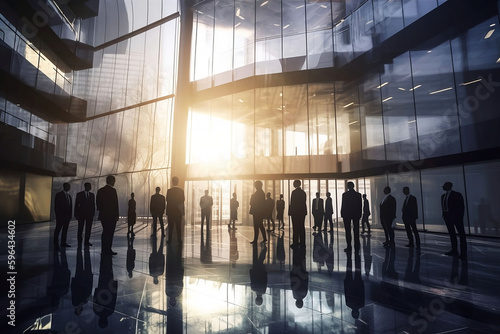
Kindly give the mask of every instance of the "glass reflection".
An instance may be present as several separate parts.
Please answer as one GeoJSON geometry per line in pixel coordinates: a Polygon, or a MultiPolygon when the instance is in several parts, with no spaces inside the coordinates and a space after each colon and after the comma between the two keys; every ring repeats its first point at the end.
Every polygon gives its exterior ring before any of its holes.
{"type": "Polygon", "coordinates": [[[99,276],[98,285],[94,291],[93,302],[94,302],[93,307],[95,315],[98,316],[98,324],[100,328],[107,328],[109,321],[109,317],[114,313],[116,304],[118,288],[118,281],[114,279],[113,270],[112,257],[110,254],[102,253],[101,254],[99,276]]]}
{"type": "Polygon", "coordinates": [[[252,246],[253,253],[252,262],[252,266],[249,271],[250,275],[250,283],[251,289],[255,294],[255,298],[254,303],[258,306],[262,305],[263,301],[263,296],[266,292],[267,288],[268,276],[266,265],[264,263],[265,257],[266,259],[267,248],[265,244],[262,246],[260,252],[258,250],[259,246],[256,242],[252,246]]]}
{"type": "Polygon", "coordinates": [[[165,291],[168,298],[167,315],[167,332],[178,333],[183,332],[183,312],[182,299],[181,297],[184,285],[183,281],[184,277],[184,266],[182,256],[182,246],[181,242],[176,245],[169,243],[167,247],[167,258],[165,272],[165,281],[166,279],[165,291]]]}
{"type": "Polygon", "coordinates": [[[360,309],[365,306],[365,289],[364,284],[362,279],[361,266],[361,258],[358,251],[356,252],[354,257],[355,265],[355,269],[354,278],[352,275],[352,253],[348,251],[347,255],[346,270],[346,275],[344,281],[344,290],[345,302],[348,307],[351,308],[351,315],[354,319],[358,319],[360,314],[360,309]]]}
{"type": "Polygon", "coordinates": [[[295,306],[299,309],[303,307],[304,303],[304,298],[308,295],[309,279],[309,274],[306,268],[306,247],[297,247],[293,249],[292,262],[292,268],[289,275],[290,277],[290,288],[292,292],[293,296],[295,300],[295,306]]]}

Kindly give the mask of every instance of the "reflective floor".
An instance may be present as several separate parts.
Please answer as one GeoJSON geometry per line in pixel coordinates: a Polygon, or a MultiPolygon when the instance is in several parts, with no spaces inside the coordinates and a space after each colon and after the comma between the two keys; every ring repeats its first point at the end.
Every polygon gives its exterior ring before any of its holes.
{"type": "MultiPolygon", "coordinates": [[[[13,333],[45,330],[51,333],[362,333],[500,333],[500,251],[497,239],[468,238],[469,254],[466,262],[442,254],[450,249],[448,235],[422,234],[422,249],[418,251],[403,247],[407,242],[404,231],[396,231],[397,246],[393,249],[382,247],[382,231],[372,231],[372,237],[363,237],[360,255],[346,256],[343,228],[335,228],[333,233],[314,233],[306,228],[308,243],[305,250],[290,248],[290,232],[287,227],[283,233],[270,233],[266,244],[251,245],[253,227],[237,225],[237,231],[227,229],[227,225],[213,226],[208,233],[201,234],[199,225],[186,228],[183,245],[175,240],[167,245],[159,230],[157,238],[151,238],[151,226],[139,221],[135,228],[135,239],[127,238],[127,224],[119,222],[112,247],[118,254],[113,257],[100,255],[100,222],[94,224],[91,247],[78,249],[76,241],[76,222],[71,223],[67,240],[72,247],[53,253],[51,236],[55,223],[51,222],[16,226],[15,327],[5,325],[8,302],[6,287],[2,288],[2,327],[13,333]]],[[[1,236],[3,272],[7,273],[6,263],[7,235],[5,231],[1,236]]]]}

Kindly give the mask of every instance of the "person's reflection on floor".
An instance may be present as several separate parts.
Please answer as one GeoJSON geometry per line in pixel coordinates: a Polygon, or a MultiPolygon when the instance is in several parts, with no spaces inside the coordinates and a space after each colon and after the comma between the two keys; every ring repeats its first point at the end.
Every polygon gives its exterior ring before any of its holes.
{"type": "Polygon", "coordinates": [[[290,272],[290,284],[293,296],[296,301],[295,304],[297,308],[303,308],[303,300],[306,296],[308,292],[309,275],[306,269],[306,262],[305,258],[306,254],[306,251],[304,247],[300,247],[293,250],[292,269],[290,272]]]}
{"type": "Polygon", "coordinates": [[[207,229],[206,234],[206,238],[204,238],[204,234],[202,230],[201,236],[200,251],[200,261],[203,263],[212,263],[211,242],[211,231],[207,229]]]}
{"type": "Polygon", "coordinates": [[[153,283],[156,285],[159,281],[158,277],[162,275],[164,271],[165,265],[165,255],[163,254],[164,234],[162,234],[159,247],[157,247],[157,237],[155,236],[152,237],[152,252],[149,258],[149,266],[150,274],[153,278],[153,283]]]}
{"type": "Polygon", "coordinates": [[[84,306],[92,295],[93,279],[93,275],[91,265],[91,261],[89,248],[85,246],[84,251],[84,255],[83,257],[81,247],[77,251],[75,275],[71,281],[71,287],[72,303],[75,308],[75,315],[81,315],[84,306]]]}
{"type": "Polygon", "coordinates": [[[236,262],[239,258],[238,243],[237,245],[236,229],[228,229],[228,231],[230,239],[230,255],[229,253],[231,266],[234,268],[236,264],[236,262]]]}
{"type": "Polygon", "coordinates": [[[385,247],[385,256],[384,261],[382,265],[382,278],[381,285],[384,291],[390,296],[398,297],[399,293],[399,289],[398,280],[399,276],[395,269],[394,263],[395,261],[395,247],[385,247]]]}
{"type": "Polygon", "coordinates": [[[317,268],[318,272],[321,272],[322,268],[325,264],[325,260],[328,256],[328,252],[325,246],[323,239],[323,235],[321,231],[318,231],[313,233],[314,238],[313,241],[313,262],[317,263],[317,268]]]}
{"type": "Polygon", "coordinates": [[[167,315],[167,333],[183,333],[183,325],[182,304],[180,301],[180,297],[182,293],[183,289],[184,269],[182,257],[182,244],[178,243],[177,245],[168,244],[167,249],[167,256],[165,274],[166,283],[165,287],[166,291],[165,291],[168,298],[167,315]]]}
{"type": "Polygon", "coordinates": [[[251,288],[256,294],[255,303],[257,305],[262,305],[263,301],[263,295],[266,291],[267,287],[267,272],[264,260],[266,256],[267,248],[264,243],[261,250],[259,255],[258,250],[258,246],[255,242],[253,245],[253,255],[252,268],[248,271],[250,272],[251,288]]]}
{"type": "Polygon", "coordinates": [[[419,273],[420,269],[420,261],[421,253],[420,249],[417,249],[415,253],[413,248],[410,248],[407,263],[404,280],[405,282],[421,284],[420,283],[419,273]],[[415,260],[415,265],[413,265],[414,252],[415,254],[416,253],[415,260]]]}
{"type": "Polygon", "coordinates": [[[327,246],[327,255],[325,260],[327,268],[328,274],[330,276],[332,276],[334,267],[334,247],[333,249],[334,241],[334,237],[333,232],[327,232],[329,233],[324,233],[324,243],[326,248],[327,246]]]}
{"type": "Polygon", "coordinates": [[[371,240],[370,236],[362,235],[363,241],[363,249],[364,263],[365,275],[368,280],[370,274],[372,261],[371,248],[371,240]]]}
{"type": "Polygon", "coordinates": [[[47,288],[47,294],[49,298],[51,306],[58,306],[62,297],[68,293],[69,289],[71,276],[71,272],[68,268],[68,264],[67,259],[65,247],[61,248],[60,256],[61,258],[59,260],[59,253],[55,252],[53,254],[53,273],[51,283],[47,288]]]}
{"type": "Polygon", "coordinates": [[[450,283],[453,285],[464,285],[464,286],[468,285],[468,260],[466,259],[462,261],[462,265],[460,273],[459,272],[459,260],[456,256],[452,260],[452,264],[450,276],[450,283]]]}
{"type": "Polygon", "coordinates": [[[135,264],[136,252],[133,245],[134,239],[135,238],[128,233],[127,236],[127,250],[126,265],[126,269],[128,273],[129,278],[132,278],[133,274],[133,269],[135,268],[135,264]]]}
{"type": "Polygon", "coordinates": [[[280,271],[284,270],[283,269],[286,256],[285,252],[284,243],[284,230],[279,230],[277,234],[278,234],[278,236],[276,246],[276,260],[279,262],[280,266],[280,271]]]}
{"type": "Polygon", "coordinates": [[[359,319],[360,309],[365,306],[365,291],[364,284],[362,279],[361,266],[361,257],[357,252],[355,255],[355,269],[354,278],[352,275],[352,257],[351,253],[347,253],[346,271],[346,275],[344,281],[344,292],[346,305],[352,310],[351,314],[354,319],[359,319]]]}
{"type": "Polygon", "coordinates": [[[108,326],[108,319],[110,315],[114,313],[117,297],[118,281],[114,280],[113,273],[112,256],[108,253],[101,253],[100,266],[98,285],[94,291],[94,295],[93,299],[94,303],[94,312],[99,318],[98,323],[100,328],[104,328],[108,326]]]}

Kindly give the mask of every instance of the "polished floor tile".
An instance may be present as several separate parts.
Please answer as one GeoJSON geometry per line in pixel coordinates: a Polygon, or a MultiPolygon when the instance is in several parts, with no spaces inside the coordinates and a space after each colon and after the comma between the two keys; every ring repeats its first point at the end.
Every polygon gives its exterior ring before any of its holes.
{"type": "MultiPolygon", "coordinates": [[[[306,249],[290,249],[290,229],[278,233],[269,233],[267,243],[252,245],[253,227],[237,226],[237,231],[229,230],[225,224],[214,224],[208,232],[201,234],[199,225],[185,227],[183,244],[175,240],[168,244],[158,230],[156,239],[151,237],[151,226],[140,221],[135,227],[135,238],[128,237],[126,223],[120,222],[117,227],[113,247],[118,254],[112,257],[100,254],[100,222],[95,222],[90,247],[78,249],[76,241],[76,222],[71,223],[67,239],[71,246],[55,253],[51,247],[54,222],[16,226],[16,254],[15,299],[7,298],[8,287],[2,288],[2,332],[25,333],[44,330],[48,333],[361,333],[500,333],[500,252],[498,239],[468,238],[468,259],[464,261],[443,255],[449,248],[449,236],[440,234],[422,234],[422,250],[406,249],[405,231],[396,231],[396,248],[384,248],[381,243],[383,233],[374,230],[371,237],[362,237],[360,254],[346,254],[343,227],[335,228],[333,233],[314,233],[308,228],[306,249]],[[11,300],[15,300],[15,327],[5,324],[6,308],[11,300]]],[[[2,250],[2,270],[8,278],[7,255],[2,250]]],[[[7,249],[7,233],[1,235],[2,249],[7,249]]]]}

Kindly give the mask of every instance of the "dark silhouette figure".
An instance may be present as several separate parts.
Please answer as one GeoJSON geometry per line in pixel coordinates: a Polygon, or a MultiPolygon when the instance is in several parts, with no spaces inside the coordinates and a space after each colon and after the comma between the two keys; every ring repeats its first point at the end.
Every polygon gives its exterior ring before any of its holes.
{"type": "Polygon", "coordinates": [[[129,278],[132,278],[133,274],[133,270],[135,267],[136,252],[133,245],[134,240],[133,236],[129,235],[127,235],[127,252],[126,265],[126,269],[128,273],[129,278]]]}
{"type": "Polygon", "coordinates": [[[283,194],[280,194],[280,199],[276,201],[276,219],[278,223],[278,229],[284,229],[284,217],[285,203],[283,199],[283,194]]]}
{"type": "Polygon", "coordinates": [[[363,241],[363,249],[364,263],[365,275],[368,280],[371,269],[372,260],[373,258],[371,254],[371,239],[364,236],[363,241]]]}
{"type": "Polygon", "coordinates": [[[409,242],[405,247],[415,247],[420,248],[420,239],[416,224],[416,219],[418,219],[418,209],[416,197],[410,194],[410,190],[409,187],[403,187],[403,194],[406,196],[402,207],[402,217],[409,242]],[[413,237],[414,235],[415,243],[413,237]]]}
{"type": "Polygon", "coordinates": [[[118,254],[112,250],[112,244],[116,226],[119,216],[119,206],[117,193],[114,187],[115,181],[115,176],[109,175],[106,179],[106,185],[98,190],[96,198],[97,209],[99,213],[98,219],[101,221],[102,227],[102,233],[101,240],[102,248],[101,252],[107,254],[114,255],[118,254]]]}
{"type": "Polygon", "coordinates": [[[453,184],[450,182],[445,182],[442,187],[445,192],[441,197],[442,216],[446,224],[447,229],[450,236],[451,245],[452,249],[444,254],[446,255],[455,256],[459,256],[458,250],[457,239],[455,229],[458,233],[460,240],[460,259],[467,259],[467,244],[463,221],[465,209],[464,200],[461,193],[452,190],[453,184]]]}
{"type": "Polygon", "coordinates": [[[306,194],[301,188],[301,181],[296,179],[293,183],[294,189],[291,194],[291,196],[288,213],[292,220],[292,227],[293,233],[292,242],[291,248],[302,247],[306,247],[305,234],[305,218],[307,214],[306,194]]]}
{"type": "Polygon", "coordinates": [[[185,197],[182,189],[178,187],[179,179],[175,175],[172,179],[172,187],[167,191],[166,198],[167,205],[166,208],[166,214],[168,217],[168,238],[167,243],[170,243],[172,240],[172,234],[175,227],[176,230],[179,243],[182,243],[181,234],[181,229],[182,217],[185,211],[184,206],[185,197]]]}
{"type": "Polygon", "coordinates": [[[313,242],[313,260],[317,265],[318,272],[321,272],[322,268],[325,264],[325,260],[327,259],[328,255],[328,251],[327,247],[324,242],[323,233],[320,231],[312,233],[314,237],[313,242]]]}
{"type": "Polygon", "coordinates": [[[180,298],[183,290],[184,268],[182,256],[182,245],[178,244],[175,246],[170,243],[167,247],[167,256],[165,274],[166,283],[165,286],[166,294],[168,298],[167,315],[167,333],[181,333],[184,331],[183,326],[183,318],[182,305],[180,302],[180,298]]]}
{"type": "Polygon", "coordinates": [[[71,276],[71,272],[68,267],[68,265],[65,248],[61,249],[60,258],[59,260],[59,253],[54,251],[53,256],[53,272],[51,282],[47,289],[47,293],[51,306],[58,306],[62,297],[68,293],[69,289],[71,276]]]}
{"type": "Polygon", "coordinates": [[[78,233],[77,231],[78,246],[81,247],[82,243],[83,235],[83,231],[85,227],[85,237],[84,246],[93,246],[90,242],[90,237],[94,214],[95,216],[95,197],[94,193],[90,192],[91,188],[91,184],[87,182],[83,185],[85,190],[77,193],[75,201],[75,208],[74,213],[75,217],[78,221],[78,233]]]}
{"type": "Polygon", "coordinates": [[[237,240],[235,229],[229,229],[228,232],[229,232],[230,242],[230,254],[229,254],[231,266],[235,267],[236,262],[239,258],[239,254],[237,240]]]}
{"type": "Polygon", "coordinates": [[[250,272],[251,288],[256,294],[255,303],[257,305],[262,305],[263,301],[263,295],[266,291],[267,287],[267,272],[264,260],[266,256],[267,248],[264,244],[261,250],[259,255],[258,252],[258,248],[257,244],[253,244],[253,255],[252,268],[248,271],[250,272]]]}
{"type": "Polygon", "coordinates": [[[165,256],[163,253],[163,248],[164,238],[162,234],[161,238],[159,248],[157,244],[157,239],[155,235],[151,240],[152,252],[149,258],[149,270],[150,274],[153,278],[153,282],[156,286],[160,280],[157,278],[163,274],[165,266],[165,256]]]}
{"type": "Polygon", "coordinates": [[[265,197],[264,191],[262,189],[263,185],[261,181],[255,181],[254,183],[255,191],[252,195],[250,201],[250,211],[249,213],[253,215],[254,231],[254,239],[250,242],[253,244],[257,243],[260,229],[263,237],[263,242],[267,242],[267,238],[263,224],[263,220],[265,215],[266,206],[265,197]]]}
{"type": "Polygon", "coordinates": [[[208,190],[205,190],[204,194],[205,195],[200,198],[201,216],[201,231],[203,234],[203,230],[204,222],[206,219],[206,224],[207,232],[210,228],[210,223],[212,212],[213,201],[212,197],[208,195],[208,190]]]}
{"type": "Polygon", "coordinates": [[[352,310],[351,314],[354,319],[359,319],[360,309],[365,306],[365,289],[364,284],[362,279],[361,266],[361,258],[359,254],[355,254],[355,269],[354,278],[352,275],[352,257],[351,253],[347,253],[346,271],[346,275],[344,281],[344,292],[346,305],[352,310]]]}
{"type": "Polygon", "coordinates": [[[303,300],[307,295],[308,292],[309,274],[306,269],[306,262],[305,258],[306,252],[306,248],[300,247],[293,250],[292,266],[292,270],[290,272],[290,285],[293,296],[296,301],[295,304],[297,308],[303,308],[303,300]]]}
{"type": "Polygon", "coordinates": [[[384,190],[385,197],[383,199],[380,204],[380,216],[381,224],[384,230],[385,238],[384,246],[395,246],[394,234],[394,230],[392,226],[393,221],[396,217],[396,201],[394,197],[390,195],[391,191],[391,187],[385,187],[384,190]]]}
{"type": "Polygon", "coordinates": [[[238,214],[239,202],[238,202],[236,193],[233,193],[232,197],[230,201],[230,221],[228,225],[228,227],[236,230],[237,229],[235,226],[235,222],[238,218],[238,214]],[[231,225],[232,222],[232,227],[231,225]]]}
{"type": "Polygon", "coordinates": [[[131,197],[129,201],[128,202],[127,219],[128,225],[128,230],[127,234],[134,238],[135,234],[133,231],[133,228],[136,222],[136,207],[135,194],[131,192],[131,197]]]}
{"type": "Polygon", "coordinates": [[[84,248],[84,255],[83,257],[81,249],[77,249],[76,265],[75,274],[71,281],[71,289],[72,303],[75,308],[75,314],[79,315],[82,313],[84,305],[88,302],[92,295],[93,279],[93,275],[92,271],[91,262],[90,252],[88,248],[84,248]]]}
{"type": "Polygon", "coordinates": [[[165,211],[166,205],[166,200],[164,196],[160,194],[160,186],[155,188],[156,193],[151,196],[150,205],[150,211],[153,218],[152,231],[151,236],[156,236],[157,228],[157,221],[159,220],[161,228],[162,236],[166,235],[165,234],[164,228],[163,215],[165,211]]]}
{"type": "Polygon", "coordinates": [[[63,190],[55,194],[54,209],[56,217],[56,226],[54,232],[53,240],[54,244],[54,250],[57,251],[62,247],[70,247],[70,245],[66,243],[67,237],[67,233],[70,221],[72,217],[72,199],[69,193],[71,187],[69,183],[63,183],[63,190]],[[62,229],[61,242],[59,247],[59,235],[61,232],[62,229]]]}
{"type": "Polygon", "coordinates": [[[114,279],[113,275],[112,258],[110,254],[106,253],[101,253],[100,269],[99,276],[98,285],[94,291],[94,295],[93,299],[94,303],[93,309],[95,314],[99,317],[98,323],[100,328],[106,328],[108,325],[108,317],[113,314],[115,309],[117,296],[118,281],[114,279]]]}
{"type": "Polygon", "coordinates": [[[324,231],[327,231],[328,225],[330,228],[329,232],[333,232],[333,221],[332,216],[334,212],[333,209],[333,203],[330,192],[327,192],[326,195],[327,197],[325,201],[324,223],[324,231]]]}
{"type": "Polygon", "coordinates": [[[371,228],[369,222],[369,217],[371,214],[369,201],[368,200],[366,194],[362,195],[363,202],[362,217],[361,221],[362,229],[362,234],[367,233],[368,236],[371,236],[371,228]],[[366,232],[365,230],[365,224],[366,226],[366,232]]]}
{"type": "Polygon", "coordinates": [[[359,221],[361,217],[362,213],[362,203],[361,194],[360,194],[354,190],[354,182],[347,182],[347,191],[342,194],[341,217],[343,218],[345,231],[347,246],[344,250],[346,252],[351,252],[352,248],[352,239],[351,224],[354,234],[354,243],[355,251],[359,252],[360,247],[359,230],[359,221]]]}
{"type": "Polygon", "coordinates": [[[312,209],[311,209],[314,219],[314,224],[313,229],[316,230],[321,230],[324,217],[324,202],[322,198],[320,198],[320,193],[316,191],[316,197],[313,199],[312,204],[312,209]]]}
{"type": "Polygon", "coordinates": [[[265,208],[265,218],[267,221],[267,230],[271,232],[275,230],[275,222],[273,216],[274,211],[275,203],[273,198],[271,198],[271,194],[269,191],[266,195],[265,208]],[[272,229],[270,226],[272,222],[272,229]]]}

